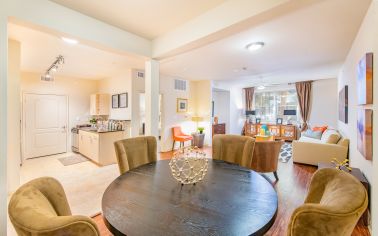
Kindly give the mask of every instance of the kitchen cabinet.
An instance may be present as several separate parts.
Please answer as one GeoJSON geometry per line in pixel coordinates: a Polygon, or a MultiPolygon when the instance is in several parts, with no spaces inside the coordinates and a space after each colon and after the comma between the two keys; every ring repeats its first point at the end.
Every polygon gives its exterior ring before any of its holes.
{"type": "Polygon", "coordinates": [[[110,95],[108,94],[92,94],[90,97],[90,115],[109,115],[110,105],[110,95]]]}
{"type": "Polygon", "coordinates": [[[108,165],[112,164],[117,163],[115,151],[114,146],[114,142],[125,138],[125,132],[121,131],[103,132],[87,131],[83,130],[79,130],[79,152],[83,155],[90,159],[94,162],[100,165],[108,165]]]}

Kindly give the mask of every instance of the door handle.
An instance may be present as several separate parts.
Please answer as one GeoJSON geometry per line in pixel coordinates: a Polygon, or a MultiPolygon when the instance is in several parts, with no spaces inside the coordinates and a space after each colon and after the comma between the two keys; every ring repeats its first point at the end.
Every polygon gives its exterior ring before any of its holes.
{"type": "Polygon", "coordinates": [[[62,126],[62,128],[64,131],[65,133],[66,131],[66,126],[64,126],[66,125],[62,126]]]}

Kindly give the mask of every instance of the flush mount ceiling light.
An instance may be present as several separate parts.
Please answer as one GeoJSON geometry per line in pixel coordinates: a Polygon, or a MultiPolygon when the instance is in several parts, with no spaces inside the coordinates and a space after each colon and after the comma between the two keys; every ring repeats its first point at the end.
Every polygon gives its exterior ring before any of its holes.
{"type": "Polygon", "coordinates": [[[65,42],[69,44],[75,45],[73,44],[78,44],[78,40],[70,38],[64,37],[60,38],[65,42]]]}
{"type": "Polygon", "coordinates": [[[246,46],[246,50],[247,49],[250,51],[255,51],[260,49],[266,44],[263,42],[254,42],[249,44],[246,46]]]}
{"type": "Polygon", "coordinates": [[[265,87],[264,85],[261,85],[257,87],[258,90],[262,90],[266,88],[265,87]]]}

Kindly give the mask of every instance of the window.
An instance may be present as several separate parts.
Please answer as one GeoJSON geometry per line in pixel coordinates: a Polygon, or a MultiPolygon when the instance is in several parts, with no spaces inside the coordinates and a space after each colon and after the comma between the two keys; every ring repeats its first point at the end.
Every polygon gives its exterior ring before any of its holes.
{"type": "Polygon", "coordinates": [[[271,123],[275,123],[277,118],[283,118],[285,124],[289,119],[292,121],[297,121],[299,116],[298,115],[298,103],[296,91],[295,89],[290,89],[283,91],[259,91],[255,92],[254,100],[254,108],[256,112],[256,118],[261,118],[261,122],[271,123]],[[284,116],[284,110],[296,110],[296,115],[284,116]]]}

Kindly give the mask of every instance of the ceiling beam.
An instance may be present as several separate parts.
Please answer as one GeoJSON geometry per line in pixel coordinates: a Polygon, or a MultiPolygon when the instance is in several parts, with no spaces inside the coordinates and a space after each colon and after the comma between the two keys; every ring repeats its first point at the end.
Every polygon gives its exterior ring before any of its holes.
{"type": "Polygon", "coordinates": [[[44,30],[57,35],[62,35],[73,37],[84,43],[103,49],[107,49],[119,53],[128,53],[132,55],[136,55],[146,57],[151,57],[152,47],[151,41],[131,33],[105,23],[55,3],[48,0],[35,0],[31,1],[17,0],[2,0],[0,8],[2,8],[0,12],[1,16],[7,16],[13,23],[24,24],[34,27],[39,27],[40,30],[44,30]]]}
{"type": "Polygon", "coordinates": [[[164,59],[195,49],[242,31],[267,21],[290,11],[318,2],[320,0],[234,0],[227,1],[222,4],[191,20],[170,32],[153,40],[153,46],[152,57],[158,59],[164,59]]]}

